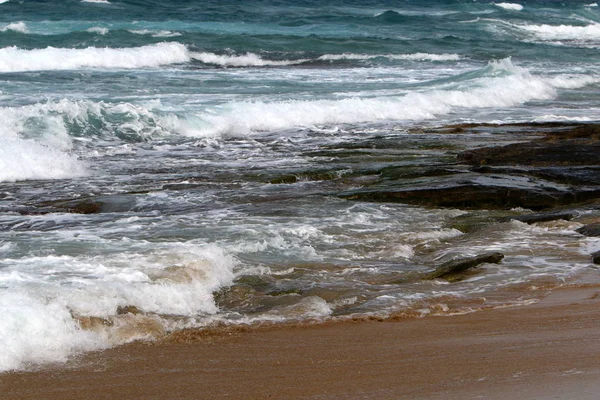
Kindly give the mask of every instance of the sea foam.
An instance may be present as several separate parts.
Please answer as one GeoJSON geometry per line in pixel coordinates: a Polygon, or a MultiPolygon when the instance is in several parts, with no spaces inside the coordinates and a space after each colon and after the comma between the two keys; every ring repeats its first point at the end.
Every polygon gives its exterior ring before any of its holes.
{"type": "Polygon", "coordinates": [[[90,47],[83,49],[73,49],[48,47],[44,49],[34,49],[30,50],[20,49],[14,46],[0,49],[0,72],[9,72],[47,70],[70,70],[82,68],[109,68],[128,69],[150,67],[157,67],[163,65],[182,63],[190,61],[190,54],[187,48],[182,44],[174,42],[168,42],[132,48],[102,48],[90,47]]]}
{"type": "Polygon", "coordinates": [[[87,175],[87,170],[84,164],[75,156],[44,144],[38,143],[32,140],[12,139],[8,139],[0,137],[0,182],[11,182],[23,180],[44,179],[54,179],[69,178],[87,175]]]}

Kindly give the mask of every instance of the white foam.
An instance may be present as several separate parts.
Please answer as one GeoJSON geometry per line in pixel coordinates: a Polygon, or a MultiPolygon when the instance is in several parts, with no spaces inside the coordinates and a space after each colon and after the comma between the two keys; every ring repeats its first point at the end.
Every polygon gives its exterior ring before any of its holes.
{"type": "Polygon", "coordinates": [[[100,34],[101,35],[106,35],[109,31],[109,29],[108,28],[100,27],[94,27],[87,29],[87,32],[100,34]]]}
{"type": "Polygon", "coordinates": [[[457,54],[447,54],[449,53],[441,54],[418,53],[408,54],[381,54],[375,55],[363,54],[345,53],[343,54],[327,54],[319,57],[320,60],[367,60],[379,58],[385,58],[399,60],[431,61],[449,61],[460,60],[460,56],[457,54]]]}
{"type": "Polygon", "coordinates": [[[510,3],[505,2],[501,3],[495,3],[495,5],[501,8],[508,10],[515,11],[519,11],[523,10],[523,6],[521,4],[515,3],[510,3]]]}
{"type": "Polygon", "coordinates": [[[598,7],[598,3],[591,3],[586,6],[588,7],[598,7]]]}
{"type": "Polygon", "coordinates": [[[243,55],[219,55],[214,53],[202,52],[200,53],[193,53],[192,57],[197,60],[207,64],[211,64],[225,66],[243,67],[248,66],[283,66],[299,64],[307,62],[307,59],[293,60],[267,60],[262,58],[258,55],[250,52],[243,55]]]}
{"type": "Polygon", "coordinates": [[[65,361],[69,355],[75,352],[96,349],[104,347],[104,343],[96,335],[81,330],[71,316],[66,306],[59,300],[54,299],[49,300],[35,294],[13,293],[0,293],[0,315],[2,315],[2,324],[0,324],[0,341],[2,348],[0,355],[0,371],[4,371],[22,368],[28,365],[56,361],[65,361]]]}
{"type": "Polygon", "coordinates": [[[92,3],[105,4],[109,4],[111,3],[107,0],[81,0],[82,3],[92,3]]]}
{"type": "Polygon", "coordinates": [[[11,0],[0,0],[0,4],[6,3],[10,1],[11,0]]]}
{"type": "Polygon", "coordinates": [[[20,21],[19,22],[11,23],[0,29],[1,32],[11,31],[23,33],[28,33],[28,28],[27,26],[24,22],[20,21]]]}
{"type": "Polygon", "coordinates": [[[87,175],[87,171],[83,163],[78,160],[76,156],[70,154],[55,148],[29,140],[11,138],[9,139],[0,137],[0,182],[11,182],[23,180],[44,179],[54,179],[69,178],[87,175]]]}
{"type": "Polygon", "coordinates": [[[102,48],[90,47],[83,49],[73,49],[48,47],[44,49],[23,50],[13,46],[0,49],[0,72],[34,71],[39,70],[70,70],[82,68],[114,68],[125,69],[149,67],[157,67],[163,65],[182,63],[190,61],[190,55],[188,49],[182,44],[174,42],[156,44],[133,48],[102,48]]]}

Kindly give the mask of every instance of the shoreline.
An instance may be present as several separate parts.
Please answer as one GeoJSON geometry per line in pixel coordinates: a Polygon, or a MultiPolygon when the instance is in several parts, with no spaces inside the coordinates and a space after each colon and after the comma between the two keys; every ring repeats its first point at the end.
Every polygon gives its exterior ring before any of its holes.
{"type": "Polygon", "coordinates": [[[481,311],[465,315],[439,316],[392,321],[335,322],[297,327],[278,327],[238,334],[234,333],[153,344],[134,343],[84,355],[66,364],[47,366],[35,371],[0,373],[0,387],[4,400],[21,399],[166,399],[230,398],[236,399],[288,398],[301,399],[401,399],[503,399],[507,398],[532,399],[593,399],[600,390],[600,369],[597,364],[598,346],[600,342],[600,285],[555,289],[537,304],[481,311]]]}

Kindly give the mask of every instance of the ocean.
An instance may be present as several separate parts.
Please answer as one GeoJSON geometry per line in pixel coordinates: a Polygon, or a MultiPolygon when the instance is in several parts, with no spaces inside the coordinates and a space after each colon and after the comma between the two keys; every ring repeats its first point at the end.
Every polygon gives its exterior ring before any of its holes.
{"type": "MultiPolygon", "coordinates": [[[[494,126],[558,122],[592,122],[600,120],[600,8],[588,1],[523,0],[517,3],[467,0],[322,0],[202,1],[180,0],[2,0],[0,6],[0,348],[0,372],[64,361],[75,355],[136,340],[153,340],[178,329],[254,324],[289,324],[348,318],[384,318],[394,315],[442,315],[535,302],[536,288],[568,281],[590,270],[589,255],[598,241],[576,234],[577,222],[563,221],[532,225],[516,221],[496,223],[470,234],[458,228],[468,209],[350,200],[346,194],[377,182],[384,173],[453,163],[458,151],[514,143],[531,133],[521,127],[521,137],[494,126]],[[430,270],[443,261],[484,251],[502,251],[504,260],[454,283],[443,280],[394,282],[399,277],[430,270]],[[485,127],[476,132],[443,129],[466,124],[485,127]]],[[[478,218],[492,218],[498,210],[478,210],[478,218]]]]}

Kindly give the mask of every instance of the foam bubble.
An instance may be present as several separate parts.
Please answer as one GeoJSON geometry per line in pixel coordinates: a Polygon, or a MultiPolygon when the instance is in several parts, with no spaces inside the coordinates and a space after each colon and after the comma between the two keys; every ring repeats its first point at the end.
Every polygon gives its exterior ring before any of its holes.
{"type": "Polygon", "coordinates": [[[190,61],[190,54],[186,47],[182,44],[174,42],[156,44],[133,48],[100,48],[90,47],[83,49],[73,49],[48,47],[44,49],[23,50],[13,46],[0,49],[0,72],[10,72],[44,70],[70,70],[82,68],[118,68],[127,69],[149,67],[157,67],[163,65],[182,63],[190,61]]]}
{"type": "Polygon", "coordinates": [[[28,33],[28,28],[27,26],[24,22],[20,21],[19,22],[11,23],[0,29],[1,32],[11,31],[23,33],[28,33]]]}
{"type": "Polygon", "coordinates": [[[523,10],[523,6],[521,4],[515,3],[510,3],[505,2],[501,3],[495,3],[495,5],[501,8],[508,10],[515,11],[519,11],[523,10]]]}

